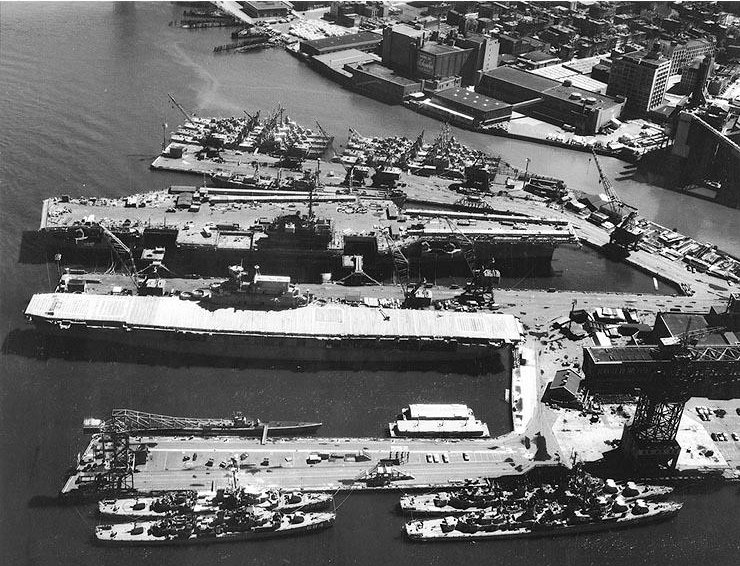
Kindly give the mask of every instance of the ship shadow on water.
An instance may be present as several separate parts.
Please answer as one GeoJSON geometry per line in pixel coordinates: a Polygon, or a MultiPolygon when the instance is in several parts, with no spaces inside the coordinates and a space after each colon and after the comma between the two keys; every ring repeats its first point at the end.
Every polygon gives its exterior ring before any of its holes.
{"type": "Polygon", "coordinates": [[[196,367],[208,367],[242,369],[282,369],[301,372],[317,372],[323,370],[338,370],[361,371],[373,370],[418,371],[429,370],[470,375],[481,375],[506,371],[506,366],[499,351],[494,353],[488,358],[479,360],[460,360],[400,363],[396,361],[359,362],[345,361],[333,362],[321,361],[269,360],[232,358],[180,352],[174,353],[122,345],[87,339],[50,337],[32,328],[22,329],[18,328],[10,331],[2,345],[2,355],[15,355],[40,361],[55,359],[76,362],[126,363],[175,368],[196,367]]]}

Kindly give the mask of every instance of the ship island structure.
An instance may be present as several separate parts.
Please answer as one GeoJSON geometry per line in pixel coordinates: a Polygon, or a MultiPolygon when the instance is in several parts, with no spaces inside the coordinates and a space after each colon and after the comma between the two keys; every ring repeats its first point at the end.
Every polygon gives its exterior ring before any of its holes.
{"type": "Polygon", "coordinates": [[[600,180],[608,198],[600,208],[584,210],[583,198],[559,180],[519,171],[497,158],[460,145],[446,125],[432,142],[419,137],[365,138],[352,129],[343,153],[323,161],[334,141],[321,127],[315,133],[291,120],[279,108],[266,118],[188,118],[153,162],[152,169],[188,172],[204,182],[139,193],[119,199],[58,195],[43,201],[39,237],[45,260],[57,263],[60,279],[54,292],[33,294],[24,313],[50,347],[81,341],[207,359],[284,360],[354,367],[376,365],[398,368],[470,364],[511,375],[506,395],[512,432],[495,438],[464,402],[445,405],[409,404],[373,438],[316,438],[320,423],[262,421],[251,417],[218,418],[172,417],[116,408],[108,419],[85,421],[92,438],[60,492],[67,501],[100,500],[105,516],[146,517],[147,523],[100,525],[94,534],[99,542],[117,544],[196,544],[285,535],[331,526],[335,515],[302,508],[315,494],[359,490],[444,491],[426,505],[448,509],[451,501],[468,501],[445,517],[407,523],[403,529],[410,540],[492,539],[565,534],[631,526],[675,516],[681,504],[651,501],[671,491],[655,486],[589,482],[561,470],[604,461],[610,445],[620,446],[619,475],[657,480],[710,474],[737,481],[738,452],[730,447],[734,425],[740,433],[740,408],[712,396],[735,397],[740,370],[740,301],[736,295],[716,292],[717,282],[740,282],[740,263],[730,255],[643,219],[616,195],[599,166],[600,180]],[[550,274],[554,249],[586,245],[674,287],[674,297],[500,289],[500,278],[550,274]],[[522,492],[521,476],[557,486],[522,492]],[[632,397],[613,404],[599,393],[632,397]],[[727,435],[713,427],[721,410],[727,435]],[[276,494],[254,495],[254,485],[276,494]]]}

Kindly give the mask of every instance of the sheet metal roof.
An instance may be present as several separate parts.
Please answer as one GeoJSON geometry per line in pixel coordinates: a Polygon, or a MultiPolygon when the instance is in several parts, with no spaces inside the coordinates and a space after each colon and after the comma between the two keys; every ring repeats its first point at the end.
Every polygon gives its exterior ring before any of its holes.
{"type": "Polygon", "coordinates": [[[409,413],[412,419],[466,419],[470,418],[470,410],[465,404],[409,404],[409,413]]]}
{"type": "Polygon", "coordinates": [[[27,316],[54,321],[67,321],[85,323],[89,325],[122,325],[165,330],[174,329],[196,332],[243,333],[248,334],[336,337],[423,338],[520,341],[520,322],[512,314],[466,313],[398,309],[384,311],[386,317],[377,309],[352,307],[340,304],[323,306],[310,305],[302,308],[278,311],[253,311],[228,308],[205,307],[196,302],[170,297],[97,295],[86,294],[47,293],[34,295],[25,311],[27,316]]]}

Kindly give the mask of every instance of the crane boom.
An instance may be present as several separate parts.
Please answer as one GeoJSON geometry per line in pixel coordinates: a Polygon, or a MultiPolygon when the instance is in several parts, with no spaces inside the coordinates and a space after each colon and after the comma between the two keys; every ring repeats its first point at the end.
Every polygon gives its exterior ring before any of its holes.
{"type": "Polygon", "coordinates": [[[121,263],[124,270],[134,283],[135,288],[138,288],[137,271],[133,255],[129,247],[124,244],[116,235],[102,225],[98,224],[101,230],[104,239],[112,249],[116,257],[121,263]]]}
{"type": "Polygon", "coordinates": [[[604,172],[599,161],[595,151],[592,147],[591,151],[599,174],[601,184],[608,199],[613,212],[617,212],[617,206],[624,204],[613,189],[611,182],[604,172]]]}
{"type": "Polygon", "coordinates": [[[168,94],[167,94],[172,103],[185,117],[189,122],[192,122],[193,120],[191,116],[176,100],[169,92],[168,94]]]}

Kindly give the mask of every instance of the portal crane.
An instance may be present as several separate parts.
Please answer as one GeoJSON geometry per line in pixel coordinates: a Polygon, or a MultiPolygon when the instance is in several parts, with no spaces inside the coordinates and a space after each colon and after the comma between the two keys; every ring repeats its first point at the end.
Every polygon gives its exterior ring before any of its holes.
{"type": "Polygon", "coordinates": [[[108,244],[125,272],[132,280],[134,284],[134,288],[138,290],[139,282],[137,278],[138,274],[133,255],[129,247],[124,244],[120,239],[103,225],[98,224],[104,241],[108,244]]]}
{"type": "Polygon", "coordinates": [[[409,272],[410,263],[392,236],[389,229],[383,232],[389,247],[394,264],[394,270],[400,287],[404,296],[403,306],[407,308],[416,308],[422,304],[428,303],[429,299],[421,300],[417,297],[417,291],[427,282],[423,279],[413,285],[410,281],[409,272]]]}
{"type": "Polygon", "coordinates": [[[598,159],[598,157],[593,147],[591,150],[599,175],[602,186],[607,197],[610,209],[614,215],[618,215],[620,207],[625,206],[614,190],[610,180],[604,172],[598,159]]]}
{"type": "Polygon", "coordinates": [[[478,295],[489,293],[493,294],[493,287],[494,283],[500,276],[497,270],[491,269],[481,269],[475,249],[475,243],[448,217],[445,218],[452,232],[456,233],[464,243],[463,256],[472,276],[472,280],[467,289],[471,294],[478,295]]]}
{"type": "Polygon", "coordinates": [[[187,121],[191,122],[194,120],[193,119],[189,113],[182,107],[170,93],[168,93],[168,96],[174,106],[183,114],[187,121]]]}
{"type": "Polygon", "coordinates": [[[658,358],[669,361],[665,369],[645,380],[641,388],[634,419],[630,425],[625,426],[621,443],[622,452],[639,468],[674,470],[682,448],[675,439],[686,402],[693,396],[705,394],[713,387],[740,380],[740,346],[714,345],[697,345],[699,338],[717,331],[717,328],[706,328],[663,340],[656,353],[658,358]]]}

